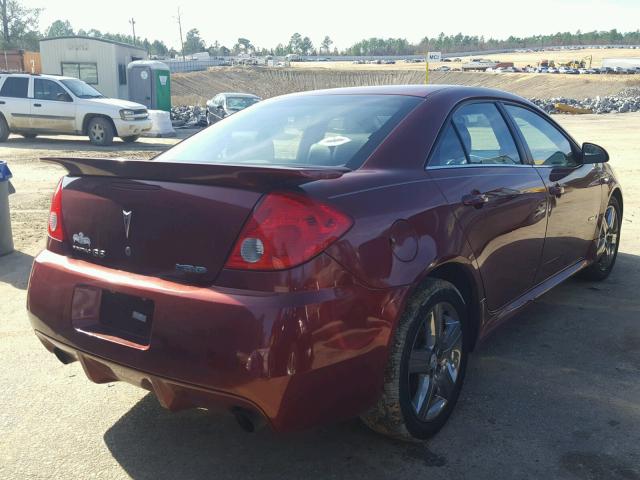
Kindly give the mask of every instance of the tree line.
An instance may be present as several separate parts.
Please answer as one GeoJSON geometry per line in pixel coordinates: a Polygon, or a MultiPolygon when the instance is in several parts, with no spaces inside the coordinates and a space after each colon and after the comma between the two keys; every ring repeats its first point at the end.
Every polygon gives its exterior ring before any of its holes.
{"type": "Polygon", "coordinates": [[[0,0],[0,24],[1,29],[0,48],[4,49],[17,48],[35,51],[39,50],[39,40],[43,38],[65,36],[87,36],[140,45],[152,56],[169,57],[205,52],[213,56],[223,56],[247,54],[284,56],[288,54],[309,55],[340,55],[363,56],[392,55],[423,55],[428,51],[438,51],[450,53],[508,49],[533,49],[554,46],[605,45],[640,45],[640,31],[622,33],[616,30],[583,32],[559,32],[554,34],[523,37],[510,36],[506,40],[459,34],[449,36],[442,32],[435,38],[424,37],[419,43],[412,43],[404,38],[371,38],[362,40],[342,50],[335,47],[332,39],[327,35],[316,46],[309,37],[296,32],[290,37],[288,42],[279,44],[272,48],[258,47],[245,37],[240,37],[234,45],[226,46],[217,41],[207,45],[197,28],[190,29],[186,34],[183,45],[178,49],[169,47],[162,41],[137,38],[127,34],[103,32],[95,29],[74,29],[68,20],[56,20],[41,33],[39,29],[39,17],[42,9],[25,7],[19,0],[0,0]]]}

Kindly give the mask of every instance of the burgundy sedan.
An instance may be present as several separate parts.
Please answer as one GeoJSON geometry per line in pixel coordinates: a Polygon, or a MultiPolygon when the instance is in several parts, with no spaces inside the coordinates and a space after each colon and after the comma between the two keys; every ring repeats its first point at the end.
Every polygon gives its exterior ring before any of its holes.
{"type": "Polygon", "coordinates": [[[37,337],[64,363],[79,360],[90,380],[100,383],[122,380],[154,392],[162,406],[172,410],[196,407],[228,409],[248,431],[264,421],[277,430],[299,429],[358,415],[372,428],[398,438],[428,438],[444,425],[458,399],[470,351],[495,327],[559,283],[578,273],[593,280],[605,280],[615,264],[623,209],[622,193],[603,148],[587,143],[580,146],[546,114],[522,98],[499,91],[451,86],[392,86],[308,92],[267,100],[212,126],[149,161],[49,158],[68,169],[52,199],[46,249],[35,259],[29,285],[28,310],[37,337]]]}

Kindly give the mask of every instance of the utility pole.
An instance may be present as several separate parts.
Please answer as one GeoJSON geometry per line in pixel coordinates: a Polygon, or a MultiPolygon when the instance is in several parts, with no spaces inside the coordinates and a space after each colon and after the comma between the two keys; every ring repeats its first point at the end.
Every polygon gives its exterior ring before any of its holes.
{"type": "Polygon", "coordinates": [[[129,22],[132,26],[133,34],[133,43],[135,46],[136,42],[135,24],[136,23],[133,17],[129,20],[129,22]]]}
{"type": "Polygon", "coordinates": [[[185,61],[184,45],[182,32],[181,19],[181,14],[179,6],[177,12],[177,17],[175,17],[177,21],[179,27],[179,31],[181,44],[181,50],[183,61],[185,61]]]}

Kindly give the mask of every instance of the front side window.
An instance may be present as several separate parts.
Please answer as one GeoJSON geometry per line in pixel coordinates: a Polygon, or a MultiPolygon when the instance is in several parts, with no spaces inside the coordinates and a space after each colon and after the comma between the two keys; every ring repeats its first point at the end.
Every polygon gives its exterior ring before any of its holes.
{"type": "Polygon", "coordinates": [[[56,82],[49,80],[36,78],[34,84],[34,98],[39,100],[62,101],[69,101],[69,97],[66,91],[56,82]]]}
{"type": "Polygon", "coordinates": [[[461,140],[469,164],[489,165],[493,164],[504,165],[518,165],[522,164],[517,147],[504,119],[494,103],[474,103],[462,107],[456,111],[452,119],[453,124],[461,140]]]}
{"type": "Polygon", "coordinates": [[[90,98],[103,98],[104,96],[98,91],[94,88],[84,82],[80,80],[75,80],[65,79],[60,82],[71,91],[76,97],[85,99],[90,98]]]}
{"type": "Polygon", "coordinates": [[[155,158],[162,161],[198,163],[298,166],[343,166],[353,169],[358,168],[389,133],[395,125],[423,100],[416,97],[392,95],[311,95],[300,97],[292,97],[262,102],[232,115],[184,141],[155,158]]]}
{"type": "Polygon", "coordinates": [[[505,105],[506,109],[513,118],[525,141],[531,153],[535,165],[556,166],[561,166],[570,167],[578,165],[578,163],[570,143],[567,139],[560,131],[547,121],[535,113],[527,109],[511,105],[505,105]]]}
{"type": "Polygon", "coordinates": [[[62,75],[77,78],[91,85],[95,85],[98,84],[98,77],[97,64],[93,63],[80,63],[62,62],[62,75]]]}
{"type": "Polygon", "coordinates": [[[0,96],[6,97],[21,98],[27,98],[28,92],[29,78],[23,77],[7,77],[0,91],[0,96]]]}

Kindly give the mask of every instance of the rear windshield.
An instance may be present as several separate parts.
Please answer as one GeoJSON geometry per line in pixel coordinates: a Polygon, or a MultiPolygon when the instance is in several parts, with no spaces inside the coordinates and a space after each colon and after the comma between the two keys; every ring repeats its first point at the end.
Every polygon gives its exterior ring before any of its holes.
{"type": "Polygon", "coordinates": [[[184,141],[155,158],[161,161],[193,163],[270,165],[287,166],[341,166],[356,170],[389,133],[422,99],[414,97],[389,95],[320,95],[282,98],[258,103],[252,107],[230,116],[184,141]]]}

